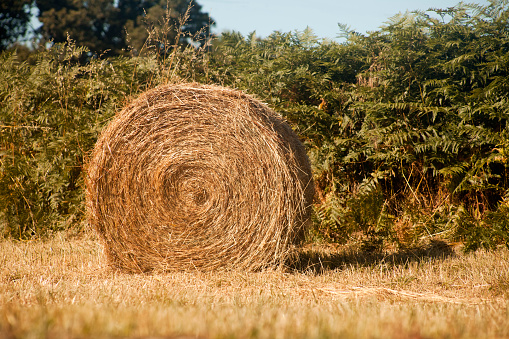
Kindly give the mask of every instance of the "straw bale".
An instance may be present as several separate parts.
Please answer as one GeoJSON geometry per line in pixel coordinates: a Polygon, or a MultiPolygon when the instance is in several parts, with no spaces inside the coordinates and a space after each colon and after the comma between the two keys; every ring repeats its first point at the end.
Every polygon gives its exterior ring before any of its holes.
{"type": "Polygon", "coordinates": [[[146,92],[119,112],[102,132],[92,153],[87,168],[86,198],[89,221],[103,240],[110,265],[129,272],[226,269],[253,270],[281,265],[301,237],[308,222],[313,194],[313,187],[310,166],[304,147],[287,123],[265,105],[240,91],[217,86],[194,84],[166,84],[146,92]]]}

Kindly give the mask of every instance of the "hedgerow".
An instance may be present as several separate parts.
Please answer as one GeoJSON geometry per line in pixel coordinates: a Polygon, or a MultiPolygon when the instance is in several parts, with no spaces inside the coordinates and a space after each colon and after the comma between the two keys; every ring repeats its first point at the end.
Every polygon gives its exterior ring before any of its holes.
{"type": "Polygon", "coordinates": [[[343,44],[318,40],[310,31],[291,33],[275,33],[265,39],[256,39],[254,34],[245,38],[237,34],[224,34],[212,57],[217,76],[213,81],[219,81],[255,92],[292,122],[306,142],[313,162],[318,194],[316,208],[318,234],[335,241],[359,241],[368,246],[390,244],[406,246],[438,237],[453,241],[466,241],[466,248],[491,247],[508,240],[507,218],[505,212],[509,203],[507,170],[509,30],[507,1],[491,1],[489,6],[459,5],[454,8],[396,16],[379,31],[364,35],[346,30],[347,41],[343,44]]]}
{"type": "Polygon", "coordinates": [[[79,61],[87,51],[70,43],[58,45],[33,55],[29,61],[19,62],[16,53],[6,53],[1,56],[0,65],[0,155],[0,229],[2,233],[22,238],[68,228],[81,222],[84,214],[83,199],[83,168],[87,153],[93,146],[100,130],[132,93],[142,90],[158,74],[152,59],[129,59],[91,60],[84,64],[79,61]]]}
{"type": "Polygon", "coordinates": [[[79,224],[83,219],[83,164],[101,128],[128,99],[146,89],[174,78],[225,85],[242,89],[260,98],[286,118],[305,142],[312,162],[317,190],[314,236],[337,242],[353,241],[377,249],[392,245],[403,247],[436,238],[452,241],[465,241],[467,249],[490,248],[509,241],[508,142],[509,49],[508,0],[493,0],[486,6],[461,4],[453,8],[395,16],[380,30],[364,35],[343,28],[345,41],[341,43],[319,39],[310,30],[288,33],[275,32],[267,38],[257,38],[254,33],[245,37],[235,32],[223,34],[201,50],[168,46],[172,53],[161,53],[158,49],[138,57],[82,60],[88,53],[69,42],[35,54],[27,62],[19,62],[15,54],[3,53],[0,62],[0,148],[1,152],[0,193],[1,228],[5,234],[23,238],[79,224]]]}

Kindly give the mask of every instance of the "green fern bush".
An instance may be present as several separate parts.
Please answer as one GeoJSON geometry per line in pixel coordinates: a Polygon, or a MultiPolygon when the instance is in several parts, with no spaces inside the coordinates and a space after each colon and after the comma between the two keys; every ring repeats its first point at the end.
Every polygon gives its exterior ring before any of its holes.
{"type": "Polygon", "coordinates": [[[343,43],[318,39],[311,30],[287,33],[276,32],[262,40],[252,33],[246,37],[234,32],[225,33],[199,50],[161,43],[136,57],[101,60],[69,42],[32,55],[28,61],[20,62],[15,54],[3,53],[0,63],[0,230],[3,234],[22,238],[83,224],[83,166],[101,128],[130,97],[158,84],[176,79],[220,84],[243,89],[257,96],[286,117],[307,145],[315,176],[316,191],[314,236],[337,242],[356,242],[370,250],[380,250],[389,246],[406,247],[437,238],[466,243],[465,249],[490,248],[509,241],[509,160],[509,69],[509,5],[507,0],[491,0],[487,6],[461,4],[453,8],[395,16],[381,30],[364,35],[353,32],[343,26],[343,43]]]}
{"type": "Polygon", "coordinates": [[[130,91],[126,86],[126,75],[110,63],[95,61],[83,66],[78,61],[86,51],[71,44],[63,44],[32,56],[30,61],[20,62],[15,53],[1,55],[0,66],[0,114],[1,118],[0,135],[1,165],[0,184],[0,222],[2,233],[24,238],[51,230],[65,229],[79,221],[83,214],[82,200],[83,168],[85,154],[92,145],[102,123],[107,120],[120,102],[122,94],[130,91]]]}
{"type": "Polygon", "coordinates": [[[418,12],[395,17],[379,31],[364,35],[345,30],[346,42],[341,44],[317,39],[310,31],[287,33],[276,32],[267,38],[258,40],[254,33],[245,38],[236,33],[224,34],[217,43],[209,59],[215,74],[205,80],[239,87],[255,93],[280,112],[291,122],[307,144],[314,168],[317,193],[315,213],[318,233],[334,241],[356,241],[367,244],[407,246],[438,237],[452,241],[466,241],[468,249],[493,246],[507,239],[505,204],[508,186],[507,172],[509,31],[507,1],[491,1],[488,6],[461,5],[445,10],[436,10],[431,14],[418,12]]]}
{"type": "MultiPolygon", "coordinates": [[[[83,190],[83,172],[87,155],[93,146],[101,129],[108,121],[132,96],[169,79],[167,60],[163,62],[158,54],[152,53],[144,57],[120,58],[105,60],[94,58],[84,49],[70,41],[35,53],[26,61],[20,61],[15,52],[0,55],[0,234],[23,239],[73,227],[81,227],[84,221],[83,190]]],[[[178,61],[185,63],[192,59],[188,50],[178,50],[178,61]]]]}

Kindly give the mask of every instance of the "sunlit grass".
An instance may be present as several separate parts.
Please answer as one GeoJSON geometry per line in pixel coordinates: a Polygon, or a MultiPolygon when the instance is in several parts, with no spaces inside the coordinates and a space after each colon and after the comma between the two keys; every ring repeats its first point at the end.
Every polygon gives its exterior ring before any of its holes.
{"type": "Polygon", "coordinates": [[[59,235],[48,241],[19,242],[5,240],[0,243],[0,337],[15,338],[66,338],[147,337],[254,338],[438,338],[500,338],[509,336],[509,250],[502,248],[493,252],[480,251],[466,255],[450,250],[438,253],[429,251],[390,255],[357,253],[332,248],[311,247],[301,253],[301,266],[295,265],[286,271],[201,273],[189,272],[148,275],[133,275],[116,272],[107,267],[100,244],[90,237],[74,239],[59,235]]]}

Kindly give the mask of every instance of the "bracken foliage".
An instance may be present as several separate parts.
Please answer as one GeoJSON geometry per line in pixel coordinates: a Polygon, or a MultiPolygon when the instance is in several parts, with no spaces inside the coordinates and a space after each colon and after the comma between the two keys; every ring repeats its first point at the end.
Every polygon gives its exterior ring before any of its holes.
{"type": "Polygon", "coordinates": [[[431,239],[466,242],[466,249],[489,248],[509,241],[508,117],[509,75],[509,1],[491,0],[487,6],[460,4],[454,7],[395,16],[380,30],[363,35],[342,27],[344,42],[340,43],[318,39],[311,30],[287,33],[275,32],[267,38],[257,38],[254,33],[246,37],[234,32],[224,33],[210,45],[204,44],[201,50],[174,48],[166,53],[159,51],[135,58],[113,58],[80,64],[72,54],[82,52],[68,43],[37,54],[27,62],[19,62],[14,54],[2,54],[0,77],[1,156],[0,189],[2,231],[22,238],[49,229],[65,228],[82,218],[82,166],[87,153],[94,143],[98,132],[128,97],[175,77],[206,83],[213,83],[239,88],[253,94],[284,115],[307,145],[314,171],[317,194],[315,204],[315,236],[336,242],[355,241],[369,249],[380,249],[384,246],[409,246],[431,239]]]}
{"type": "MultiPolygon", "coordinates": [[[[27,61],[20,62],[14,53],[0,55],[0,233],[21,238],[36,236],[52,231],[83,225],[84,216],[83,195],[83,171],[87,155],[94,145],[100,131],[114,114],[133,96],[166,80],[173,75],[167,72],[168,64],[154,56],[139,58],[117,58],[106,60],[93,59],[85,64],[79,63],[88,50],[76,46],[70,41],[34,55],[27,61]]],[[[173,61],[184,64],[183,59],[196,56],[194,50],[190,53],[185,50],[173,61]]]]}
{"type": "Polygon", "coordinates": [[[262,41],[253,34],[245,38],[236,34],[223,35],[213,55],[215,74],[212,81],[240,87],[258,94],[272,106],[285,114],[308,144],[314,167],[318,193],[316,208],[318,230],[321,235],[336,241],[355,240],[375,249],[389,243],[405,247],[436,236],[453,241],[467,241],[466,248],[491,247],[509,239],[506,212],[509,203],[507,169],[509,30],[507,1],[492,1],[489,6],[461,5],[449,9],[395,16],[381,29],[366,36],[345,30],[346,43],[340,44],[319,40],[309,31],[290,33],[275,33],[262,41]]]}
{"type": "Polygon", "coordinates": [[[0,107],[1,121],[0,132],[1,152],[0,199],[3,231],[21,238],[71,226],[83,215],[82,199],[82,173],[85,154],[93,145],[102,121],[111,116],[124,95],[129,93],[128,81],[131,75],[119,66],[108,62],[93,61],[86,65],[79,65],[76,61],[85,50],[65,43],[33,56],[32,62],[20,62],[15,54],[2,54],[0,77],[0,107]]]}

